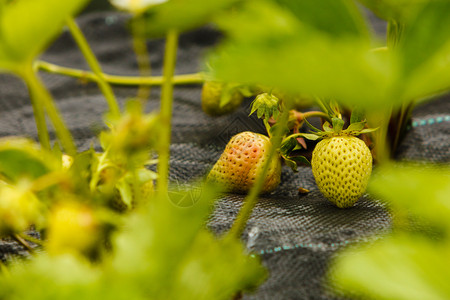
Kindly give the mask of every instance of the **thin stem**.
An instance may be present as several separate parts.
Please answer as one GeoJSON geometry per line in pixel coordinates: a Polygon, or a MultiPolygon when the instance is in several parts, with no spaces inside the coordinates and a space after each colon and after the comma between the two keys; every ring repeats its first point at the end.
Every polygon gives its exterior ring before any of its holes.
{"type": "Polygon", "coordinates": [[[320,111],[308,111],[310,112],[301,113],[302,120],[299,120],[300,122],[304,120],[306,118],[315,117],[319,117],[327,120],[331,122],[331,120],[328,114],[320,111]]]}
{"type": "MultiPolygon", "coordinates": [[[[145,22],[142,16],[139,15],[134,17],[132,24],[132,39],[134,52],[135,52],[140,75],[141,76],[149,77],[151,74],[151,67],[146,40],[142,31],[145,26],[145,22]]],[[[150,96],[151,91],[150,86],[144,85],[139,85],[137,96],[138,100],[139,98],[143,104],[146,102],[150,96]]]]}
{"type": "Polygon", "coordinates": [[[35,75],[29,75],[30,71],[28,68],[24,68],[20,75],[26,82],[29,89],[29,91],[31,102],[33,108],[33,112],[36,124],[37,132],[39,141],[43,149],[50,150],[51,148],[49,134],[46,122],[45,112],[44,107],[41,101],[39,93],[30,85],[29,81],[30,81],[29,77],[35,75]]]}
{"type": "Polygon", "coordinates": [[[265,177],[266,177],[270,164],[273,158],[274,159],[277,152],[281,144],[284,128],[286,126],[289,116],[289,110],[285,109],[282,113],[279,120],[280,126],[276,127],[274,134],[271,140],[272,144],[268,153],[267,159],[263,165],[259,170],[259,174],[254,185],[245,199],[242,207],[232,227],[228,233],[226,237],[240,239],[241,236],[245,228],[247,222],[255,206],[258,201],[258,197],[263,187],[265,177]]]}
{"type": "Polygon", "coordinates": [[[28,244],[28,242],[19,235],[17,234],[12,234],[12,237],[27,250],[30,254],[34,254],[35,250],[28,244]]]}
{"type": "Polygon", "coordinates": [[[120,116],[120,109],[112,89],[110,85],[105,81],[103,73],[100,65],[82,32],[76,23],[72,18],[67,18],[66,23],[73,37],[78,45],[86,60],[88,64],[96,76],[98,85],[100,89],[104,95],[109,107],[110,111],[113,116],[120,116]]]}
{"type": "MultiPolygon", "coordinates": [[[[31,67],[23,71],[22,75],[32,93],[33,98],[35,98],[36,104],[43,107],[47,113],[55,129],[57,135],[63,147],[67,153],[72,156],[76,156],[77,150],[71,134],[67,128],[56,106],[55,105],[52,97],[41,81],[34,72],[31,67]]],[[[45,130],[42,128],[38,127],[38,130],[45,130]]]]}
{"type": "Polygon", "coordinates": [[[171,123],[173,102],[173,85],[172,78],[175,72],[176,56],[178,44],[178,32],[172,29],[167,33],[163,69],[163,75],[164,79],[162,87],[161,106],[160,116],[161,130],[160,144],[159,151],[158,173],[157,190],[159,195],[165,197],[168,189],[169,160],[170,154],[171,123]]]}
{"type": "MultiPolygon", "coordinates": [[[[43,61],[36,61],[35,68],[51,73],[63,75],[81,79],[87,81],[97,82],[98,78],[93,72],[72,68],[64,67],[43,61]]],[[[147,77],[137,76],[124,76],[112,75],[103,73],[103,77],[109,84],[131,86],[137,86],[141,85],[154,86],[162,85],[163,81],[163,76],[151,76],[147,77]]],[[[200,84],[204,82],[204,75],[201,73],[193,73],[173,76],[172,83],[175,85],[200,84]]]]}

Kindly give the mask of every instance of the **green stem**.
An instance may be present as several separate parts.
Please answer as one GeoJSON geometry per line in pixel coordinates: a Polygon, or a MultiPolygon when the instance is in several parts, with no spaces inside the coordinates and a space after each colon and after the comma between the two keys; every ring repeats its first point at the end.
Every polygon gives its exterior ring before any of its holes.
{"type": "MultiPolygon", "coordinates": [[[[30,90],[35,102],[37,106],[42,106],[45,110],[51,121],[55,129],[57,135],[63,147],[68,155],[75,156],[77,152],[77,150],[71,134],[67,128],[58,110],[53,101],[52,97],[41,81],[34,72],[31,68],[26,68],[22,74],[21,74],[28,86],[30,90]]],[[[44,130],[43,125],[39,124],[38,130],[44,130]]],[[[35,120],[38,122],[42,122],[42,120],[35,120]]]]}
{"type": "Polygon", "coordinates": [[[279,122],[280,126],[277,127],[271,140],[272,144],[268,153],[267,159],[258,173],[259,174],[254,185],[245,199],[242,207],[235,221],[227,235],[227,238],[233,238],[240,239],[241,236],[245,228],[247,222],[255,206],[258,201],[258,197],[263,187],[265,177],[266,177],[270,164],[270,162],[274,159],[281,144],[284,129],[287,125],[288,120],[289,116],[289,109],[284,109],[280,117],[279,122]]]}
{"type": "MultiPolygon", "coordinates": [[[[136,55],[137,63],[140,75],[140,76],[145,77],[149,77],[151,74],[151,65],[148,53],[148,49],[147,47],[146,40],[142,31],[142,28],[145,28],[145,21],[141,15],[133,17],[132,26],[132,37],[133,48],[136,55]]],[[[145,103],[150,96],[151,91],[150,86],[144,85],[139,85],[137,96],[137,98],[141,100],[142,103],[145,103]]]]}
{"type": "Polygon", "coordinates": [[[168,189],[169,160],[170,154],[171,123],[173,102],[173,84],[172,80],[175,70],[177,48],[178,46],[178,32],[172,29],[167,33],[163,67],[163,75],[164,79],[162,84],[161,109],[160,114],[161,132],[159,152],[157,190],[159,196],[165,197],[167,193],[168,189]]]}
{"type": "Polygon", "coordinates": [[[41,102],[41,98],[38,92],[34,89],[30,83],[30,77],[36,76],[28,68],[24,68],[23,72],[19,75],[26,81],[29,91],[31,102],[33,108],[33,112],[36,124],[38,138],[42,148],[47,150],[51,149],[49,134],[46,122],[45,112],[43,103],[41,102]]]}
{"type": "MultiPolygon", "coordinates": [[[[35,68],[51,73],[63,75],[81,79],[82,80],[97,82],[98,78],[93,72],[77,69],[59,66],[54,64],[43,61],[37,61],[35,64],[35,68]]],[[[151,76],[147,77],[137,76],[123,76],[111,75],[103,73],[103,77],[109,84],[131,86],[137,86],[142,85],[155,86],[162,85],[163,81],[163,76],[151,76]]],[[[204,77],[202,73],[191,73],[193,74],[175,75],[172,80],[174,85],[199,84],[204,83],[204,77]]]]}
{"type": "Polygon", "coordinates": [[[313,117],[319,117],[328,120],[330,123],[331,121],[331,120],[328,114],[320,111],[308,111],[310,112],[301,113],[301,115],[303,119],[313,117]]]}
{"type": "Polygon", "coordinates": [[[106,81],[100,65],[82,32],[76,23],[72,18],[67,18],[66,23],[73,37],[78,45],[86,60],[88,64],[96,76],[98,84],[100,89],[104,95],[109,107],[110,111],[113,116],[120,116],[120,109],[112,89],[110,85],[106,81]]]}

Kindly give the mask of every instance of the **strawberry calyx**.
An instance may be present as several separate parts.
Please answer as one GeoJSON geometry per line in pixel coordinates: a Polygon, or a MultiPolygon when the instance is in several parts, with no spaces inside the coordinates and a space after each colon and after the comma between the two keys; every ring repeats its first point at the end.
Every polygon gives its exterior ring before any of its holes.
{"type": "Polygon", "coordinates": [[[324,122],[322,126],[323,130],[318,129],[312,125],[305,119],[305,123],[312,129],[313,133],[299,133],[294,136],[301,136],[310,140],[316,140],[325,138],[329,138],[335,136],[358,136],[362,134],[369,133],[377,130],[379,128],[366,128],[366,122],[365,120],[352,123],[345,129],[343,129],[344,125],[344,121],[340,118],[334,117],[332,119],[332,125],[327,121],[324,122]]]}

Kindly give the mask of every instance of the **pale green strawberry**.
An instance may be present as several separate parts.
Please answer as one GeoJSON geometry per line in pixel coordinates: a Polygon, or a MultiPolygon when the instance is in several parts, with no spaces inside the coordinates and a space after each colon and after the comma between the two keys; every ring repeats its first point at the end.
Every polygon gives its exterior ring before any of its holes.
{"type": "Polygon", "coordinates": [[[325,197],[339,208],[345,208],[353,206],[365,192],[372,170],[372,156],[371,152],[365,143],[356,136],[365,133],[369,133],[377,129],[365,128],[365,121],[361,121],[357,118],[344,130],[344,121],[339,118],[332,118],[332,125],[326,121],[323,125],[323,131],[311,126],[315,131],[313,134],[297,134],[311,140],[324,139],[316,145],[312,155],[311,165],[313,174],[318,188],[325,197]]]}
{"type": "Polygon", "coordinates": [[[354,136],[349,136],[344,135],[325,138],[317,144],[313,152],[311,162],[313,174],[319,189],[325,197],[337,206],[341,208],[351,207],[362,196],[366,189],[372,170],[372,156],[370,150],[363,141],[354,136]]]}
{"type": "Polygon", "coordinates": [[[201,97],[202,103],[202,108],[205,113],[211,116],[219,116],[224,115],[230,113],[234,111],[240,106],[244,99],[244,96],[236,89],[227,89],[224,83],[212,81],[207,81],[203,84],[201,97]]]}
{"type": "MultiPolygon", "coordinates": [[[[221,156],[210,172],[207,179],[222,185],[230,192],[241,193],[247,193],[254,184],[263,165],[266,162],[271,144],[270,140],[267,136],[247,131],[238,134],[232,137],[221,156]]],[[[269,169],[265,178],[262,193],[268,193],[274,190],[280,184],[281,168],[281,161],[277,155],[269,163],[269,169]]]]}

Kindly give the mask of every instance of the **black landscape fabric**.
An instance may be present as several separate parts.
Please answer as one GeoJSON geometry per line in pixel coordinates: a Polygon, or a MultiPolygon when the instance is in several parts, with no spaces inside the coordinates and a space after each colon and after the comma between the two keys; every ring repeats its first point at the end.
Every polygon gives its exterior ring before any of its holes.
{"type": "MultiPolygon", "coordinates": [[[[273,194],[262,197],[255,209],[243,235],[243,240],[249,250],[261,255],[264,265],[270,270],[270,278],[253,294],[244,295],[243,299],[343,299],[342,295],[334,294],[324,279],[332,258],[339,250],[362,241],[369,241],[390,232],[391,217],[384,204],[365,195],[352,209],[338,209],[322,197],[315,184],[310,167],[300,167],[297,174],[284,165],[281,184],[273,194]],[[301,187],[311,190],[309,194],[300,196],[296,190],[301,187]]],[[[170,179],[173,184],[182,184],[205,175],[219,157],[230,137],[236,133],[248,130],[264,133],[264,125],[254,117],[248,117],[250,100],[246,101],[238,111],[230,115],[216,118],[209,117],[202,112],[200,103],[201,85],[176,86],[174,105],[170,179]]],[[[107,108],[106,103],[96,84],[58,75],[39,73],[54,96],[68,126],[75,137],[77,146],[83,151],[92,145],[99,149],[95,136],[103,128],[102,117],[107,108]]],[[[450,97],[445,96],[414,111],[411,127],[399,148],[396,156],[398,160],[414,160],[449,163],[450,154],[450,97]]],[[[135,56],[132,50],[130,37],[125,25],[128,16],[122,14],[105,12],[84,15],[78,21],[106,73],[120,75],[138,75],[135,56]]],[[[32,109],[25,85],[18,79],[9,75],[0,74],[0,136],[19,135],[37,139],[32,109]]],[[[203,54],[220,39],[219,34],[208,27],[181,35],[179,44],[176,74],[184,74],[200,71],[203,54]]],[[[64,66],[89,69],[68,31],[64,33],[42,57],[46,61],[64,66]]],[[[243,196],[231,194],[219,200],[208,224],[211,229],[218,234],[227,232],[242,204],[243,196]]],[[[161,75],[164,43],[162,39],[149,41],[153,75],[161,75]]],[[[13,254],[25,255],[20,247],[12,241],[4,240],[0,242],[0,259],[12,259],[13,254]]],[[[136,87],[114,87],[116,94],[122,104],[128,98],[136,96],[136,87]]],[[[146,110],[156,110],[159,106],[160,89],[154,87],[146,110]]],[[[383,24],[375,23],[375,28],[384,29],[383,24]]]]}

